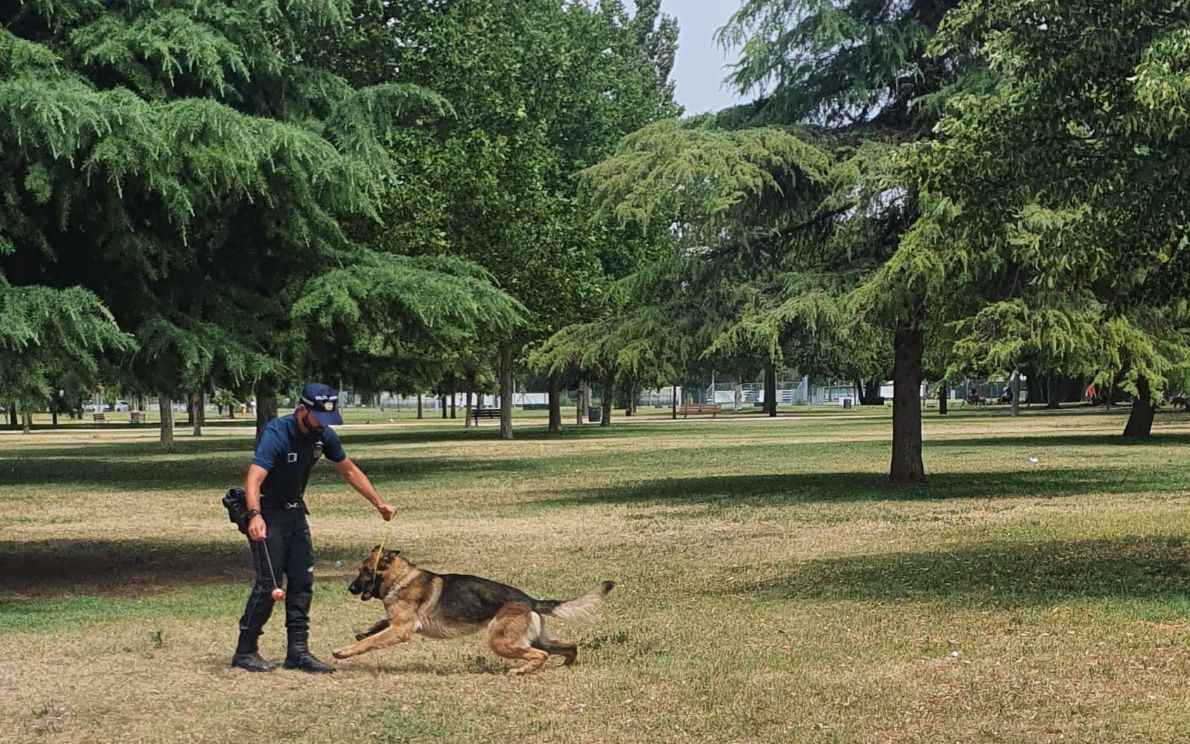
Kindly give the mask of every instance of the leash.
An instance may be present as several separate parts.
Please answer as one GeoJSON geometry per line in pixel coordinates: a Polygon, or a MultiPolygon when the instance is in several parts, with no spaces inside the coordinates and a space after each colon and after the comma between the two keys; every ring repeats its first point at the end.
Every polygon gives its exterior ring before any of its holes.
{"type": "Polygon", "coordinates": [[[264,541],[259,541],[259,545],[254,541],[250,540],[250,544],[264,554],[269,569],[270,577],[274,586],[272,593],[272,600],[277,601],[285,597],[277,582],[269,553],[264,541]]]}
{"type": "Polygon", "coordinates": [[[391,531],[392,523],[393,519],[385,520],[385,525],[383,531],[379,549],[373,562],[372,573],[374,577],[376,573],[380,559],[383,553],[386,542],[391,531]]]}

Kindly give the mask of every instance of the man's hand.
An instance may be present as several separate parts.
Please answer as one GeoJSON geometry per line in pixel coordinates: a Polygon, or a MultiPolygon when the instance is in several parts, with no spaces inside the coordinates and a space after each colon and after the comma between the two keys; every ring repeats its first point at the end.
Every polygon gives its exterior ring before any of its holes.
{"type": "Polygon", "coordinates": [[[248,523],[248,536],[252,541],[259,542],[266,539],[266,525],[262,517],[258,514],[252,517],[248,523]]]}
{"type": "Polygon", "coordinates": [[[376,507],[382,517],[386,522],[391,520],[395,516],[396,510],[393,506],[383,502],[376,507]]]}

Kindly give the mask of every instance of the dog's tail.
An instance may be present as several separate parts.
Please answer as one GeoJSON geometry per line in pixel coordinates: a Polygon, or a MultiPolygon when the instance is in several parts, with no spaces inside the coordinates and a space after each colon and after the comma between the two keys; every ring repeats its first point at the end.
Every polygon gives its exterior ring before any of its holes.
{"type": "Polygon", "coordinates": [[[613,581],[604,581],[594,587],[584,594],[576,598],[568,600],[539,600],[535,602],[534,611],[540,614],[555,617],[568,622],[588,622],[594,619],[605,596],[612,590],[615,585],[613,581]]]}

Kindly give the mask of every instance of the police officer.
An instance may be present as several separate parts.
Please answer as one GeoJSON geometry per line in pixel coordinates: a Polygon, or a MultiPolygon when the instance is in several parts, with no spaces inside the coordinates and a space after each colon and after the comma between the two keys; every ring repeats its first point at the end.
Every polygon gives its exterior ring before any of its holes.
{"type": "Polygon", "coordinates": [[[314,462],[324,453],[342,479],[369,501],[386,521],[394,516],[396,509],[382,501],[366,475],[346,456],[338,437],[330,427],[342,423],[337,392],[319,382],[304,385],[294,413],[269,422],[263,429],[245,481],[244,492],[248,518],[247,526],[255,571],[255,582],[239,625],[239,640],[231,665],[251,671],[270,671],[273,667],[258,655],[258,638],[273,609],[271,565],[277,581],[287,578],[285,602],[288,643],[284,668],[330,674],[335,668],[315,658],[308,649],[308,614],[312,598],[313,568],[311,540],[302,496],[314,462]]]}

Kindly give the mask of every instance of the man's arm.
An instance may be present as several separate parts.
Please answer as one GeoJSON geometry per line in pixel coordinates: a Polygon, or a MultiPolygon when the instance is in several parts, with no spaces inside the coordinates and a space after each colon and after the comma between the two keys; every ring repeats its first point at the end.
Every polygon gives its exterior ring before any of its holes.
{"type": "Polygon", "coordinates": [[[347,456],[340,460],[331,464],[342,479],[371,503],[377,510],[385,521],[392,519],[396,512],[395,508],[383,502],[366,475],[347,456]]]}
{"type": "MultiPolygon", "coordinates": [[[[254,463],[249,466],[245,481],[244,488],[246,509],[260,511],[260,493],[261,485],[268,474],[268,470],[254,463]]],[[[265,540],[266,534],[266,527],[263,519],[258,512],[248,520],[248,537],[255,541],[265,540]]]]}

